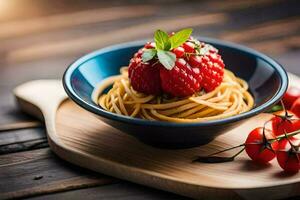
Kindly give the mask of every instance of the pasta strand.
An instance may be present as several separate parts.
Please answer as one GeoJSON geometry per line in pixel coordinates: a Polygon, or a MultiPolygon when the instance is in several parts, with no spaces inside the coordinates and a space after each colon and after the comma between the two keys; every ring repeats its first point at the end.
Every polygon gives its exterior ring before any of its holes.
{"type": "Polygon", "coordinates": [[[131,86],[128,77],[128,68],[123,66],[120,70],[121,75],[112,76],[101,81],[92,94],[92,100],[102,108],[108,111],[122,115],[134,117],[151,120],[156,120],[183,123],[192,123],[221,119],[236,115],[248,111],[254,107],[254,100],[252,96],[248,91],[248,86],[247,82],[235,76],[232,72],[225,70],[223,82],[214,90],[208,93],[201,92],[185,98],[171,98],[164,95],[160,96],[148,95],[137,92],[131,86]],[[109,86],[113,86],[106,94],[102,94],[109,86]]]}

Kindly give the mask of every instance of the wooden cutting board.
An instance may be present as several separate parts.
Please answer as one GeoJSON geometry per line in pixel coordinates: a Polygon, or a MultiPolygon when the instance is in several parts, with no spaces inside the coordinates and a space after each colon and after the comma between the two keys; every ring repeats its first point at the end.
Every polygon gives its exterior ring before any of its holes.
{"type": "MultiPolygon", "coordinates": [[[[275,160],[268,165],[260,166],[250,161],[244,152],[235,162],[216,164],[192,163],[193,159],[200,155],[206,155],[215,151],[243,143],[249,131],[258,126],[262,126],[265,120],[270,118],[270,114],[262,114],[249,120],[242,125],[226,133],[207,145],[195,148],[180,150],[164,150],[145,145],[134,138],[123,133],[105,124],[94,115],[84,110],[68,99],[59,80],[38,80],[26,83],[16,88],[14,92],[20,106],[25,112],[45,120],[50,147],[59,157],[72,163],[95,171],[144,185],[199,199],[278,199],[293,196],[300,195],[300,174],[287,175],[281,171],[275,160]]],[[[290,75],[291,84],[300,84],[300,78],[290,75]]],[[[231,155],[235,152],[228,152],[223,155],[231,155]]]]}

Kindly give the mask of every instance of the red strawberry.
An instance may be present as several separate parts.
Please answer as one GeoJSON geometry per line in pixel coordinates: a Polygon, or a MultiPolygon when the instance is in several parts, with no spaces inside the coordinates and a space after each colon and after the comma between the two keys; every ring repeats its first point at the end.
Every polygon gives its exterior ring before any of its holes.
{"type": "Polygon", "coordinates": [[[137,57],[132,58],[130,62],[128,71],[130,82],[132,86],[136,91],[141,92],[147,94],[157,95],[161,93],[160,75],[159,70],[161,66],[158,62],[156,64],[152,61],[147,62],[143,63],[139,55],[139,53],[136,54],[137,57]]]}
{"type": "Polygon", "coordinates": [[[175,57],[180,58],[184,56],[185,51],[183,47],[178,47],[172,50],[172,52],[177,56],[175,57]]]}
{"type": "Polygon", "coordinates": [[[184,44],[182,45],[185,51],[185,52],[190,53],[194,53],[195,51],[195,44],[191,42],[184,42],[186,43],[182,43],[184,44]]]}
{"type": "Polygon", "coordinates": [[[155,48],[155,43],[153,42],[147,42],[144,47],[147,49],[150,49],[155,48]]]}
{"type": "Polygon", "coordinates": [[[196,55],[192,55],[188,57],[188,63],[193,67],[201,68],[199,67],[201,67],[201,63],[202,59],[201,61],[201,56],[196,55]]]}
{"type": "MultiPolygon", "coordinates": [[[[144,47],[138,51],[130,61],[129,70],[129,77],[132,87],[139,92],[156,95],[162,92],[178,97],[190,96],[199,91],[203,88],[206,92],[210,92],[220,85],[224,76],[224,64],[222,59],[217,50],[212,46],[199,41],[191,37],[189,37],[180,44],[176,44],[176,40],[172,40],[175,44],[176,48],[172,49],[170,44],[171,40],[163,44],[158,43],[158,47],[154,42],[147,42],[144,47]],[[149,50],[155,48],[154,54],[153,56],[153,51],[149,50]],[[176,66],[170,66],[170,63],[174,64],[176,66]],[[142,62],[142,54],[144,61],[148,62],[142,62]]],[[[167,34],[160,30],[155,33],[155,37],[160,37],[167,34]]],[[[175,36],[175,33],[168,36],[170,37],[175,36]]]]}
{"type": "MultiPolygon", "coordinates": [[[[132,59],[137,58],[141,58],[143,53],[143,49],[139,49],[134,55],[132,59]]],[[[141,61],[141,60],[142,59],[138,60],[141,61]]],[[[130,61],[131,63],[131,60],[130,61]]]]}
{"type": "MultiPolygon", "coordinates": [[[[215,90],[214,89],[220,85],[223,80],[224,74],[224,68],[225,66],[221,57],[218,53],[216,49],[210,45],[206,44],[202,44],[201,51],[200,49],[202,55],[200,57],[200,73],[202,78],[201,85],[207,93],[208,92],[215,90]]],[[[190,61],[192,66],[193,66],[192,62],[190,61]]],[[[195,66],[198,67],[198,65],[195,66]]]]}
{"type": "MultiPolygon", "coordinates": [[[[224,68],[225,66],[221,57],[218,53],[217,49],[216,49],[212,46],[204,43],[200,43],[202,44],[199,44],[200,48],[200,55],[193,55],[187,56],[188,62],[192,67],[195,67],[200,68],[200,72],[202,79],[201,83],[201,87],[203,87],[206,92],[209,92],[213,90],[218,86],[220,85],[223,79],[224,73],[224,68]]],[[[192,42],[187,42],[182,46],[187,46],[191,47],[192,42]]],[[[194,42],[198,43],[200,42],[196,41],[194,42]]]]}
{"type": "Polygon", "coordinates": [[[195,93],[196,92],[200,91],[200,80],[201,82],[200,72],[199,68],[193,68],[183,59],[181,58],[176,60],[175,65],[171,70],[167,70],[166,68],[162,67],[161,66],[160,72],[161,84],[163,91],[174,96],[178,97],[182,97],[191,95],[195,93]]]}

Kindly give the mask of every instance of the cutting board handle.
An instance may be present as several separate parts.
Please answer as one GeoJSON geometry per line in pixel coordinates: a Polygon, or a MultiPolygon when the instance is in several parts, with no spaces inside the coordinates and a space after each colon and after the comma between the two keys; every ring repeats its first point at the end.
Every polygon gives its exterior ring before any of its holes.
{"type": "Polygon", "coordinates": [[[34,115],[38,115],[35,117],[41,117],[36,113],[30,111],[30,109],[36,109],[32,107],[36,107],[36,106],[40,109],[44,116],[48,116],[48,114],[56,112],[57,108],[63,100],[67,97],[62,85],[61,81],[57,80],[34,80],[36,81],[31,81],[18,86],[14,90],[14,94],[18,101],[25,101],[26,103],[21,104],[21,108],[29,112],[34,115]]]}
{"type": "Polygon", "coordinates": [[[56,139],[55,130],[55,120],[56,112],[59,106],[67,97],[60,80],[34,80],[36,81],[31,81],[23,84],[15,88],[13,92],[16,98],[21,109],[26,112],[40,119],[45,121],[48,134],[49,133],[53,133],[54,138],[51,139],[56,139]]]}

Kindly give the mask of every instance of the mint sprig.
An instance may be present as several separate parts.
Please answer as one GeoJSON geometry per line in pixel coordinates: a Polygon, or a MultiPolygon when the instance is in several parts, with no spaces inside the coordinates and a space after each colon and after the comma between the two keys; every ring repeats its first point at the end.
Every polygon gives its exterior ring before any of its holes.
{"type": "Polygon", "coordinates": [[[158,49],[157,53],[159,61],[166,69],[170,70],[174,67],[176,59],[176,55],[173,53],[169,51],[159,50],[158,49]]]}
{"type": "Polygon", "coordinates": [[[171,50],[178,47],[188,40],[192,32],[192,28],[188,28],[180,31],[176,33],[170,37],[167,33],[161,30],[157,30],[154,35],[155,47],[155,49],[148,49],[143,52],[142,57],[143,62],[146,62],[152,59],[157,55],[157,57],[159,61],[166,69],[170,70],[175,66],[176,56],[171,50]]]}
{"type": "Polygon", "coordinates": [[[142,61],[145,62],[146,62],[154,58],[157,53],[157,50],[155,49],[145,49],[142,55],[142,61]]]}
{"type": "Polygon", "coordinates": [[[171,46],[170,40],[168,34],[165,32],[161,30],[157,30],[154,35],[154,42],[155,40],[156,49],[165,50],[169,50],[171,46]]]}
{"type": "Polygon", "coordinates": [[[171,49],[177,48],[178,47],[182,44],[188,40],[192,32],[192,29],[190,28],[186,29],[184,29],[176,33],[172,36],[169,38],[171,43],[171,49]]]}

